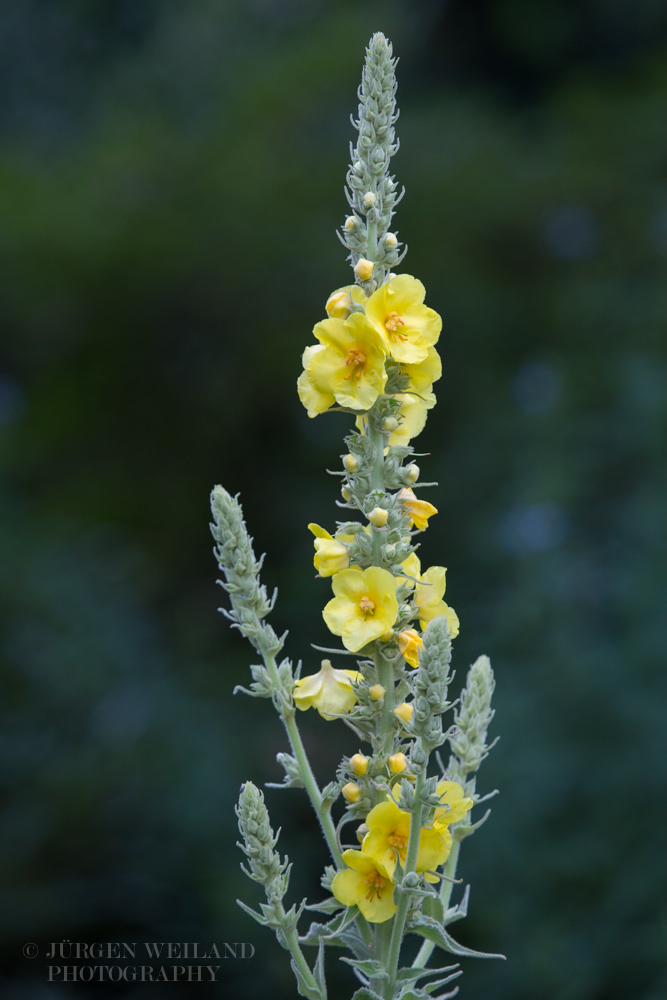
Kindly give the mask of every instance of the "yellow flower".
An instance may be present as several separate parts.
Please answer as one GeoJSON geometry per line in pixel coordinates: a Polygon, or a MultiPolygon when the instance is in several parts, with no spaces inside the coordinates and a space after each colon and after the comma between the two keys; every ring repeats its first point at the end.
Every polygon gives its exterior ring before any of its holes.
{"type": "Polygon", "coordinates": [[[421,577],[421,582],[416,586],[414,599],[419,615],[422,631],[433,618],[440,616],[445,617],[452,631],[452,639],[459,634],[459,620],[455,611],[442,600],[446,587],[446,568],[438,566],[431,566],[421,577]]]}
{"type": "Polygon", "coordinates": [[[314,565],[320,576],[325,577],[331,576],[347,568],[350,562],[347,547],[343,542],[332,537],[329,532],[313,522],[307,526],[315,537],[314,544],[315,548],[314,565]]]}
{"type": "Polygon", "coordinates": [[[334,669],[329,660],[322,660],[320,672],[302,678],[295,683],[293,696],[296,706],[301,710],[306,710],[311,707],[315,707],[323,718],[330,721],[339,715],[349,712],[357,702],[357,698],[353,683],[363,681],[363,676],[359,671],[334,669]]]}
{"type": "Polygon", "coordinates": [[[396,913],[396,906],[393,901],[393,883],[382,866],[364,852],[348,849],[343,854],[343,859],[349,867],[345,870],[338,872],[333,880],[331,888],[334,897],[346,906],[357,905],[365,918],[372,923],[381,923],[391,918],[396,913]]]}
{"type": "Polygon", "coordinates": [[[392,774],[397,774],[407,770],[408,766],[407,758],[401,751],[388,757],[388,763],[389,769],[392,774]]]}
{"type": "Polygon", "coordinates": [[[436,809],[434,816],[434,826],[444,828],[463,819],[473,806],[473,799],[464,796],[463,787],[457,782],[451,781],[440,781],[437,786],[437,790],[442,806],[436,809]]]}
{"type": "Polygon", "coordinates": [[[365,774],[368,768],[369,762],[369,758],[360,753],[355,753],[350,759],[350,766],[352,770],[356,775],[361,776],[365,774]]]}
{"type": "Polygon", "coordinates": [[[405,702],[403,702],[393,710],[393,714],[402,719],[406,724],[410,722],[413,716],[414,708],[412,704],[405,702]]]}
{"type": "Polygon", "coordinates": [[[351,804],[357,802],[361,797],[362,792],[360,786],[353,782],[348,782],[342,787],[341,792],[346,801],[351,804]]]}
{"type": "Polygon", "coordinates": [[[408,629],[399,633],[397,637],[399,648],[404,658],[408,664],[414,668],[419,667],[419,653],[423,644],[422,638],[415,629],[408,629]]]}
{"type": "Polygon", "coordinates": [[[410,275],[399,275],[380,287],[369,299],[366,306],[366,314],[370,322],[384,339],[389,354],[401,363],[416,364],[426,359],[429,347],[436,343],[442,326],[441,318],[435,311],[423,305],[425,290],[422,283],[410,275]]]}
{"type": "Polygon", "coordinates": [[[317,324],[313,331],[323,349],[309,353],[306,369],[307,379],[322,399],[318,405],[324,406],[323,400],[332,396],[339,405],[358,410],[368,410],[385,387],[386,379],[384,346],[380,337],[361,313],[355,312],[347,319],[326,319],[317,324]]]}
{"type": "Polygon", "coordinates": [[[326,310],[329,317],[334,318],[346,318],[349,314],[354,303],[362,305],[366,302],[366,296],[363,290],[357,284],[346,286],[338,289],[331,294],[326,304],[326,310]]]}
{"type": "Polygon", "coordinates": [[[389,440],[390,445],[404,446],[421,432],[425,425],[428,411],[436,404],[436,398],[432,390],[433,382],[440,378],[442,373],[441,361],[435,349],[430,346],[426,359],[416,364],[401,364],[401,372],[409,377],[409,383],[406,391],[394,396],[402,404],[399,413],[401,420],[399,427],[394,431],[389,440]]]}
{"type": "Polygon", "coordinates": [[[398,495],[398,499],[402,501],[405,509],[410,517],[410,526],[414,525],[418,530],[423,531],[428,527],[428,519],[433,515],[437,513],[437,509],[429,502],[418,499],[411,489],[403,488],[398,495]]]}
{"type": "Polygon", "coordinates": [[[353,269],[356,276],[362,281],[366,281],[371,278],[373,272],[374,264],[369,260],[361,257],[357,262],[353,269]]]}
{"type": "MultiPolygon", "coordinates": [[[[393,877],[397,854],[403,866],[405,865],[411,820],[410,814],[399,809],[395,802],[391,799],[374,807],[367,816],[365,821],[369,831],[365,837],[362,846],[363,852],[373,858],[378,865],[382,867],[389,877],[393,877]]],[[[421,829],[416,867],[417,872],[433,871],[448,858],[453,839],[445,827],[439,829],[425,827],[421,829]]],[[[438,881],[437,877],[426,874],[426,879],[433,882],[438,881]]]]}
{"type": "Polygon", "coordinates": [[[401,583],[411,589],[415,587],[415,580],[420,580],[421,566],[419,557],[413,551],[400,565],[405,571],[407,577],[398,577],[401,583]]]}
{"type": "MultiPolygon", "coordinates": [[[[313,418],[331,407],[336,401],[332,392],[319,390],[315,388],[308,375],[306,370],[304,370],[297,380],[297,387],[299,398],[306,409],[309,417],[313,418]]],[[[302,360],[305,369],[315,354],[324,350],[323,344],[308,346],[304,351],[302,360]]]]}
{"type": "Polygon", "coordinates": [[[387,571],[374,566],[362,571],[356,566],[336,574],[332,579],[332,586],[335,596],[325,607],[323,613],[324,620],[332,633],[341,637],[346,648],[355,653],[368,643],[380,637],[394,624],[398,614],[398,604],[396,598],[396,579],[387,571]]]}

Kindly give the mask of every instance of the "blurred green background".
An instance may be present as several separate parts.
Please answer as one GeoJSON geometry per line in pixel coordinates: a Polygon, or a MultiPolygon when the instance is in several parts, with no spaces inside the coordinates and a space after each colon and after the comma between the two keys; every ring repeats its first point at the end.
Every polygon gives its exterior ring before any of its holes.
{"type": "MultiPolygon", "coordinates": [[[[504,0],[452,1],[192,0],[29,0],[6,8],[0,33],[0,284],[1,296],[0,407],[3,679],[0,709],[2,996],[16,1000],[118,995],[110,985],[48,984],[44,950],[52,940],[252,942],[254,958],[224,960],[222,986],[125,985],[123,995],[258,998],[296,997],[286,955],[233,902],[260,898],[240,872],[233,808],[241,782],[281,780],[274,754],[287,746],[270,705],[231,694],[254,654],[215,611],[224,596],[215,586],[207,501],[214,482],[240,492],[269,586],[281,587],[273,625],[291,630],[286,652],[312,672],[319,660],[309,644],[329,641],[320,614],[330,587],[314,580],[308,520],[333,525],[341,442],[350,418],[330,414],[309,422],[295,395],[301,355],[330,291],[350,279],[335,229],[345,217],[343,185],[365,43],[375,29],[387,33],[400,57],[397,176],[407,189],[395,226],[410,248],[403,269],[420,277],[444,322],[439,402],[417,444],[439,513],[422,542],[427,561],[449,566],[448,598],[461,618],[455,690],[478,653],[491,654],[498,680],[494,734],[503,737],[480,774],[480,790],[502,789],[487,827],[464,846],[460,872],[472,885],[471,914],[457,929],[465,944],[508,954],[507,963],[464,962],[462,997],[490,1000],[657,1000],[661,995],[663,733],[661,502],[657,466],[664,447],[660,285],[667,214],[659,179],[664,157],[663,11],[656,0],[504,0]],[[41,957],[25,960],[21,948],[37,942],[41,957]]],[[[291,899],[315,898],[326,854],[302,792],[266,793],[283,849],[297,860],[291,899]]],[[[303,728],[319,777],[327,782],[341,754],[359,749],[348,729],[306,713],[303,728]]],[[[351,996],[354,980],[331,956],[332,1000],[351,996]]]]}

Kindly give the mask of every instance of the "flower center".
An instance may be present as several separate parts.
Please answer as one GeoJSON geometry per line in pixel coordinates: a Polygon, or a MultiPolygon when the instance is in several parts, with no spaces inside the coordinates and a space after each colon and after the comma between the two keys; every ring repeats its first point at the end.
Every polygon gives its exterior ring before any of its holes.
{"type": "Polygon", "coordinates": [[[380,898],[382,892],[387,880],[375,869],[367,873],[363,879],[364,884],[367,888],[365,895],[368,900],[371,900],[375,897],[380,898]]]}
{"type": "Polygon", "coordinates": [[[399,339],[404,341],[407,340],[407,335],[398,333],[398,329],[405,325],[404,320],[393,310],[385,319],[384,324],[387,331],[391,336],[391,340],[395,341],[399,339]]]}
{"type": "Polygon", "coordinates": [[[359,608],[362,614],[366,618],[373,616],[375,609],[375,603],[367,596],[363,596],[359,602],[359,608]]]}
{"type": "Polygon", "coordinates": [[[407,841],[406,837],[394,832],[388,836],[387,841],[390,848],[395,849],[398,853],[400,858],[404,863],[406,855],[407,841]]]}
{"type": "Polygon", "coordinates": [[[363,374],[363,370],[367,360],[366,356],[363,352],[356,348],[351,348],[345,360],[345,365],[351,367],[351,370],[344,380],[349,380],[354,375],[359,380],[363,374]]]}

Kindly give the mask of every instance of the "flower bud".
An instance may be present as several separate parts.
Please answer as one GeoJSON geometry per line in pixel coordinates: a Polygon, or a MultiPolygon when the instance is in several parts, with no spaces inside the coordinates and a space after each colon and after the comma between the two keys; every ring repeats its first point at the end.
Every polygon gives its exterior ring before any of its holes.
{"type": "Polygon", "coordinates": [[[363,843],[364,838],[369,831],[369,829],[365,823],[361,823],[357,828],[355,832],[359,843],[363,843]]]}
{"type": "Polygon", "coordinates": [[[361,797],[361,788],[355,782],[347,782],[342,788],[342,795],[348,803],[352,804],[358,801],[361,797]]]}
{"type": "Polygon", "coordinates": [[[377,199],[377,195],[373,192],[367,192],[363,197],[363,202],[365,207],[368,208],[372,207],[375,203],[377,199]]]}
{"type": "Polygon", "coordinates": [[[420,470],[417,464],[413,463],[406,468],[406,477],[409,482],[415,483],[419,477],[420,470]]]}
{"type": "Polygon", "coordinates": [[[368,768],[369,758],[368,758],[360,753],[355,753],[350,759],[350,766],[352,770],[356,775],[361,776],[365,774],[368,768]]]}
{"type": "MultiPolygon", "coordinates": [[[[408,767],[407,759],[403,753],[401,752],[393,755],[388,758],[388,763],[389,769],[392,774],[397,774],[405,771],[408,767]]],[[[345,790],[343,788],[343,794],[345,794],[345,790]]]]}
{"type": "Polygon", "coordinates": [[[380,641],[384,642],[388,642],[394,638],[394,632],[392,628],[390,628],[380,636],[380,641]]]}
{"type": "Polygon", "coordinates": [[[412,718],[414,709],[412,704],[404,702],[395,708],[393,713],[404,721],[406,724],[410,722],[412,718]]]}
{"type": "Polygon", "coordinates": [[[370,279],[372,275],[374,266],[373,262],[365,258],[360,258],[354,267],[354,274],[362,281],[366,281],[370,279]]]}
{"type": "Polygon", "coordinates": [[[358,160],[354,163],[353,168],[355,174],[360,175],[363,173],[363,165],[361,161],[358,160]]]}
{"type": "Polygon", "coordinates": [[[351,297],[344,291],[341,290],[333,293],[328,299],[325,308],[330,318],[345,318],[352,305],[351,297]]]}
{"type": "Polygon", "coordinates": [[[350,490],[345,487],[342,487],[341,492],[343,498],[346,502],[350,502],[352,499],[352,494],[350,490]]]}
{"type": "Polygon", "coordinates": [[[385,237],[385,241],[386,245],[395,248],[398,244],[398,239],[394,233],[388,232],[385,237]]]}
{"type": "Polygon", "coordinates": [[[385,430],[391,432],[395,431],[399,425],[399,421],[394,417],[388,417],[384,419],[383,424],[385,430]]]}
{"type": "Polygon", "coordinates": [[[370,696],[373,701],[378,701],[382,699],[385,693],[386,689],[380,684],[375,684],[369,688],[369,692],[370,696]]]}
{"type": "Polygon", "coordinates": [[[359,465],[358,458],[354,455],[349,453],[344,456],[343,460],[343,464],[345,469],[348,473],[354,473],[357,469],[359,465]]]}
{"type": "Polygon", "coordinates": [[[376,507],[367,515],[369,521],[376,527],[380,528],[386,525],[388,518],[388,511],[382,508],[376,507]]]}
{"type": "Polygon", "coordinates": [[[352,215],[347,217],[345,221],[344,228],[349,232],[353,231],[356,228],[358,221],[356,217],[352,215]]]}

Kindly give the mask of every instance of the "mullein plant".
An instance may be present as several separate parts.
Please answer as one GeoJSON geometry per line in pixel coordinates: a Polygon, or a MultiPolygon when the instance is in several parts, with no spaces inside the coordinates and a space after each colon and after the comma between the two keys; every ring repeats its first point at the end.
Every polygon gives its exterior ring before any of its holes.
{"type": "Polygon", "coordinates": [[[238,500],[218,485],[212,492],[213,534],[231,610],[223,611],[259,654],[246,695],[270,698],[287,731],[291,752],[277,754],[286,776],[280,788],[304,788],[310,799],[332,859],[321,880],[327,897],[313,905],[285,906],[291,864],[280,856],[262,792],[250,781],[242,786],[237,810],[248,876],[263,886],[267,898],[258,912],[238,904],[261,924],[273,928],[281,945],[290,952],[299,994],[312,1000],[326,1000],[325,948],[342,948],[361,985],[354,1000],[413,1000],[452,997],[458,990],[447,986],[462,973],[458,964],[428,965],[435,947],[455,956],[495,957],[464,948],[450,934],[449,926],[467,915],[468,889],[451,903],[460,846],[489,816],[472,819],[471,812],[483,801],[476,789],[476,772],[486,756],[494,678],[488,657],[482,655],[471,667],[458,702],[448,700],[452,643],[459,631],[459,617],[444,600],[446,568],[421,566],[416,539],[438,510],[414,491],[434,484],[422,484],[410,442],[419,434],[435,401],[433,386],[442,373],[436,346],[441,330],[440,315],[424,304],[425,288],[413,275],[394,273],[406,253],[390,225],[400,194],[388,166],[396,149],[395,62],[389,42],[379,32],[370,40],[359,95],[358,141],[352,150],[346,192],[351,211],[339,233],[354,270],[355,283],[336,289],[326,301],[326,317],[314,326],[315,345],[305,347],[297,392],[310,418],[331,410],[351,415],[354,421],[342,460],[342,507],[348,515],[330,531],[311,523],[318,577],[330,579],[333,595],[323,609],[324,622],[342,646],[329,649],[318,670],[306,675],[288,659],[277,662],[285,641],[265,619],[276,603],[259,581],[262,559],[256,559],[238,500]],[[315,709],[324,720],[344,722],[357,737],[359,749],[342,759],[334,779],[321,789],[306,754],[297,723],[297,712],[315,709]],[[323,914],[302,934],[305,910],[323,914]],[[333,665],[342,656],[355,658],[355,667],[333,665]],[[446,766],[437,749],[447,744],[451,753],[446,766]],[[443,727],[443,712],[454,714],[443,727]],[[409,935],[417,944],[402,947],[409,935]]]}

